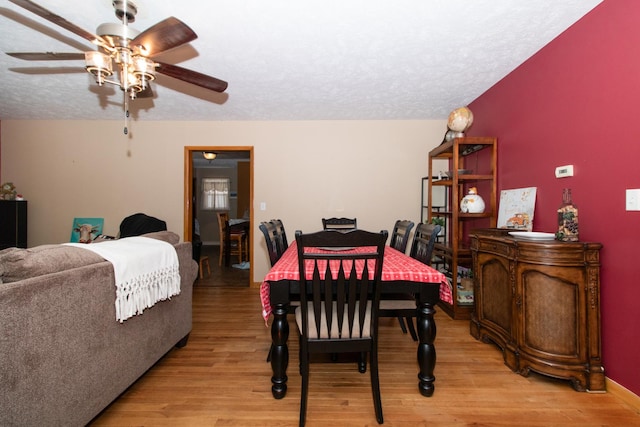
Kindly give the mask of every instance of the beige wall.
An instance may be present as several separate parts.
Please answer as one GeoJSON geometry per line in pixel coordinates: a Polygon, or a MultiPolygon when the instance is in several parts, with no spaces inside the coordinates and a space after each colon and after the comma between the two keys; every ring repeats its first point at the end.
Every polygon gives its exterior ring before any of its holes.
{"type": "Polygon", "coordinates": [[[397,218],[408,218],[418,222],[420,217],[420,178],[427,175],[427,155],[429,150],[439,144],[446,128],[446,121],[293,121],[271,122],[169,122],[137,121],[130,124],[131,138],[122,135],[122,124],[117,121],[2,121],[0,182],[12,181],[29,202],[29,246],[69,241],[73,217],[104,217],[106,234],[117,234],[119,224],[124,217],[139,211],[166,220],[169,229],[182,235],[184,227],[184,146],[254,146],[253,257],[253,279],[258,283],[268,270],[268,259],[257,223],[276,217],[283,220],[291,240],[295,230],[314,231],[320,228],[322,216],[356,216],[360,227],[371,230],[390,229],[397,218]],[[266,203],[266,211],[260,211],[260,202],[266,203]]]}

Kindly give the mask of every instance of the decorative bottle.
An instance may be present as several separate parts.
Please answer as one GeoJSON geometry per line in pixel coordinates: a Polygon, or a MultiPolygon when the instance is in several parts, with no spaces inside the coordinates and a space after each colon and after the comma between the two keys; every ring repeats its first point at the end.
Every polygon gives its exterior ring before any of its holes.
{"type": "Polygon", "coordinates": [[[556,234],[556,240],[571,242],[579,240],[578,235],[578,208],[572,203],[571,189],[563,189],[563,201],[558,211],[558,230],[556,234]]]}

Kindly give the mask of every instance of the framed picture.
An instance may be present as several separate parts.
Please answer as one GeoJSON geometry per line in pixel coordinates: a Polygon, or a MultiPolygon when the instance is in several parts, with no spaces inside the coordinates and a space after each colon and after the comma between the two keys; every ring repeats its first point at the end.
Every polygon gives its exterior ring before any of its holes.
{"type": "Polygon", "coordinates": [[[104,218],[74,218],[72,228],[70,242],[74,243],[91,243],[98,235],[102,234],[104,218]]]}
{"type": "Polygon", "coordinates": [[[535,203],[537,187],[528,187],[524,188],[505,190],[501,191],[498,214],[498,219],[497,224],[498,228],[505,228],[523,231],[532,231],[533,225],[535,203]]]}

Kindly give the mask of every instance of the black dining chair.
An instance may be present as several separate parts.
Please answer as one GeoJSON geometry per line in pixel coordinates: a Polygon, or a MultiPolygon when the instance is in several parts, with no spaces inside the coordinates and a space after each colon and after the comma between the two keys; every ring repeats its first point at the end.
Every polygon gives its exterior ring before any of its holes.
{"type": "Polygon", "coordinates": [[[324,230],[333,229],[344,231],[353,229],[357,229],[357,218],[338,218],[334,217],[332,218],[322,218],[322,224],[324,230]]]}
{"type": "Polygon", "coordinates": [[[264,236],[269,256],[271,267],[277,262],[288,247],[288,243],[284,226],[282,221],[278,219],[274,220],[261,222],[259,228],[262,232],[264,236]]]}
{"type": "Polygon", "coordinates": [[[399,251],[405,253],[409,241],[410,233],[414,226],[414,222],[407,220],[397,220],[394,226],[393,231],[391,235],[390,246],[399,251]]]}
{"type": "MultiPolygon", "coordinates": [[[[413,340],[418,341],[413,318],[417,317],[415,297],[413,294],[391,294],[384,297],[380,303],[380,317],[393,317],[397,318],[403,333],[407,333],[407,327],[413,340]]],[[[410,251],[409,256],[427,265],[431,265],[433,250],[436,239],[441,227],[440,225],[428,224],[421,223],[417,225],[410,251]]]]}
{"type": "Polygon", "coordinates": [[[275,226],[276,230],[275,231],[277,242],[280,248],[281,254],[288,249],[288,243],[285,229],[282,220],[278,219],[272,219],[271,222],[275,226]]]}
{"type": "Polygon", "coordinates": [[[299,265],[301,306],[296,309],[296,322],[300,335],[300,372],[302,377],[300,415],[300,427],[305,424],[308,397],[310,354],[321,353],[335,354],[342,353],[360,353],[369,355],[371,383],[377,423],[383,424],[383,417],[378,370],[378,310],[383,258],[388,232],[373,233],[362,230],[340,232],[333,230],[325,230],[304,235],[297,230],[296,235],[299,265]],[[340,250],[348,247],[362,249],[357,251],[340,250]],[[356,272],[359,265],[363,269],[356,272]],[[335,281],[331,272],[335,272],[335,281]]]}
{"type": "Polygon", "coordinates": [[[278,246],[276,234],[276,229],[275,224],[269,221],[265,221],[260,223],[259,227],[258,227],[265,237],[265,241],[269,257],[270,263],[272,267],[278,261],[282,254],[278,246]]]}
{"type": "MultiPolygon", "coordinates": [[[[273,267],[288,247],[288,243],[285,229],[283,223],[280,219],[273,219],[270,221],[261,222],[259,228],[262,232],[264,236],[269,257],[271,267],[273,267]]],[[[290,304],[289,314],[293,314],[296,308],[300,302],[292,300],[290,304]]],[[[267,362],[271,361],[273,346],[272,344],[267,357],[267,362]]]]}
{"type": "MultiPolygon", "coordinates": [[[[397,220],[395,224],[392,232],[389,246],[403,253],[405,253],[409,241],[410,233],[415,224],[409,220],[397,220]]],[[[397,316],[401,328],[404,334],[408,332],[404,321],[401,316],[397,316]]],[[[381,301],[381,307],[387,307],[390,303],[386,303],[384,297],[381,301]]],[[[393,295],[389,298],[393,299],[393,295]]],[[[380,317],[386,317],[385,315],[380,317]]]]}

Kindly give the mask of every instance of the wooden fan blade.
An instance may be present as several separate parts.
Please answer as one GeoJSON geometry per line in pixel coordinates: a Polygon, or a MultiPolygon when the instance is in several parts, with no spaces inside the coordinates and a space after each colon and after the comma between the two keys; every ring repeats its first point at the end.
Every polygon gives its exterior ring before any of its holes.
{"type": "Polygon", "coordinates": [[[70,53],[48,52],[8,52],[7,55],[14,57],[19,59],[32,61],[47,60],[84,60],[86,54],[82,53],[70,53]]]}
{"type": "Polygon", "coordinates": [[[193,30],[177,18],[170,17],[154,25],[141,33],[132,40],[130,44],[131,47],[139,50],[142,55],[151,57],[165,51],[182,45],[198,38],[193,30]]]}
{"type": "Polygon", "coordinates": [[[95,44],[100,44],[106,46],[110,45],[101,37],[91,33],[79,27],[74,24],[29,0],[8,0],[11,2],[45,19],[57,25],[62,27],[75,34],[86,39],[95,44]]]}
{"type": "Polygon", "coordinates": [[[157,66],[156,71],[160,73],[210,90],[218,92],[223,92],[227,89],[228,83],[213,77],[194,71],[190,70],[174,65],[156,62],[157,66]]]}

